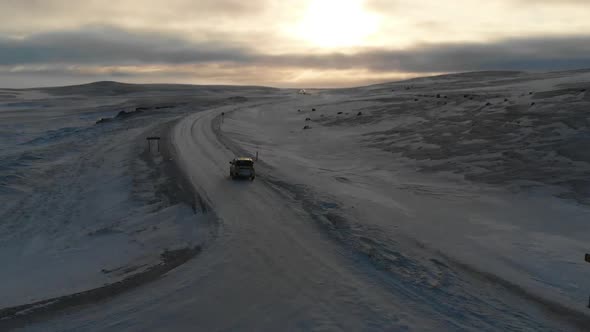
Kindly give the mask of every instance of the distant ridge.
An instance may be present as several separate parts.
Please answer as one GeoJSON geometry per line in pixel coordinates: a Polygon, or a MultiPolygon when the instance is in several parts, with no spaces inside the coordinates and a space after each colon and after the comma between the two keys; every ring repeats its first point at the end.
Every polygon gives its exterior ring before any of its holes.
{"type": "Polygon", "coordinates": [[[238,93],[242,92],[269,91],[267,92],[278,90],[275,88],[259,86],[205,85],[175,84],[141,84],[125,83],[113,81],[98,81],[86,84],[54,87],[49,87],[30,89],[26,90],[38,90],[55,95],[78,95],[109,96],[126,95],[138,93],[170,93],[193,94],[238,93]]]}
{"type": "Polygon", "coordinates": [[[386,87],[392,85],[419,83],[430,80],[445,80],[454,79],[461,80],[484,79],[516,79],[520,77],[549,76],[553,77],[590,72],[590,68],[583,68],[579,69],[543,72],[516,71],[508,70],[496,70],[474,71],[451,73],[418,77],[397,81],[391,81],[364,86],[360,86],[346,89],[363,88],[363,87],[370,88],[386,87]]]}

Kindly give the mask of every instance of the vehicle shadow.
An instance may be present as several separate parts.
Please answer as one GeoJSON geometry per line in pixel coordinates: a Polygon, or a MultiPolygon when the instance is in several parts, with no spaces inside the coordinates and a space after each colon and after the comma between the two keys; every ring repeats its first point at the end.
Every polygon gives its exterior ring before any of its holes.
{"type": "Polygon", "coordinates": [[[252,179],[249,177],[237,177],[233,178],[230,176],[228,176],[227,179],[233,182],[240,183],[249,183],[254,181],[254,179],[252,179]]]}

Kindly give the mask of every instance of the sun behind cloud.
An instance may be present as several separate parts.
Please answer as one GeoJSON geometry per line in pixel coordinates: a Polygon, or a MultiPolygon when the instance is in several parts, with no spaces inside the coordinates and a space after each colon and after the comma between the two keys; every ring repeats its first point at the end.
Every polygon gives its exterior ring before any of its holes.
{"type": "Polygon", "coordinates": [[[377,15],[367,12],[364,8],[362,0],[311,0],[302,19],[298,24],[296,30],[297,37],[314,46],[322,48],[334,48],[360,46],[366,43],[368,37],[377,32],[378,29],[379,19],[377,15]]]}

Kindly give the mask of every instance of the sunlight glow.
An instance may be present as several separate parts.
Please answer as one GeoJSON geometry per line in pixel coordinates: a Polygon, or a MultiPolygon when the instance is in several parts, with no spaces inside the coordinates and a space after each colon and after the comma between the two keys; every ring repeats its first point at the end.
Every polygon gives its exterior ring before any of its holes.
{"type": "Polygon", "coordinates": [[[369,13],[364,10],[362,0],[312,0],[309,5],[297,29],[299,37],[314,46],[318,46],[324,48],[349,47],[362,45],[369,36],[377,32],[378,24],[378,19],[377,15],[369,13]]]}

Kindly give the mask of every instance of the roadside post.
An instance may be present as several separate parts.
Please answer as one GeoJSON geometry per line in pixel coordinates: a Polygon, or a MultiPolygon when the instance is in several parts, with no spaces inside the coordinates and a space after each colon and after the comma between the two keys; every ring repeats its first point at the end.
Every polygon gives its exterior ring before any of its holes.
{"type": "Polygon", "coordinates": [[[156,141],[157,143],[157,151],[159,152],[160,141],[160,137],[158,136],[151,136],[146,138],[148,142],[148,151],[152,152],[151,151],[151,141],[156,141]]]}
{"type": "MultiPolygon", "coordinates": [[[[586,253],[585,256],[585,261],[589,263],[590,263],[590,254],[586,253]]],[[[588,308],[590,308],[590,296],[589,299],[588,308]]]]}

